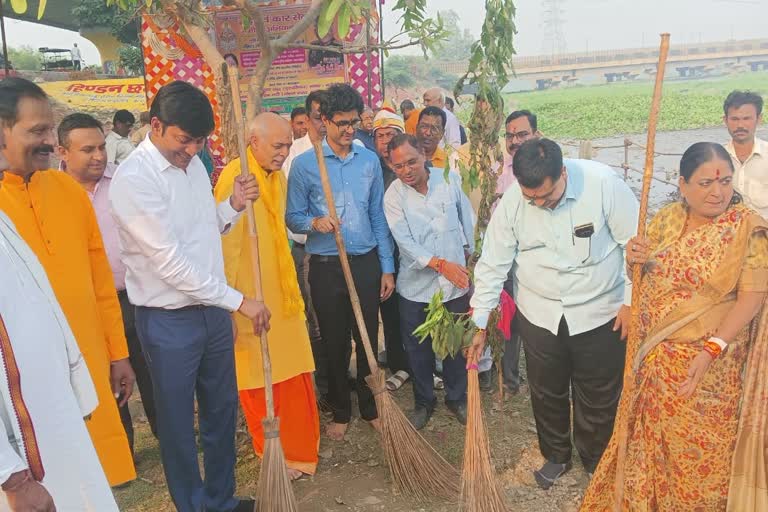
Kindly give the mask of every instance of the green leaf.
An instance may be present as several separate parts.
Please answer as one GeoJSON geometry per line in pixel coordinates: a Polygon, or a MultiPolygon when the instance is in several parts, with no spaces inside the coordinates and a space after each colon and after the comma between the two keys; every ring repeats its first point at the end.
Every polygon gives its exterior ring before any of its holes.
{"type": "Polygon", "coordinates": [[[352,11],[347,3],[344,3],[339,10],[338,21],[337,28],[338,26],[338,34],[340,39],[343,40],[349,35],[351,20],[352,11]]]}
{"type": "Polygon", "coordinates": [[[317,32],[319,37],[322,38],[328,34],[333,23],[333,21],[336,15],[344,1],[345,0],[331,0],[330,2],[326,2],[318,20],[317,32]]]}

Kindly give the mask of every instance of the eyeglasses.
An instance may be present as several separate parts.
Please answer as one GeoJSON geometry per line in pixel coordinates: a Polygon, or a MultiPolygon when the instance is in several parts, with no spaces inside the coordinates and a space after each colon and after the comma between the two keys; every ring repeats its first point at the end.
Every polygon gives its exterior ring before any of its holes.
{"type": "Polygon", "coordinates": [[[441,127],[434,125],[422,124],[418,124],[417,127],[418,130],[422,130],[428,133],[433,134],[438,134],[442,132],[442,127],[441,127]]]}
{"type": "Polygon", "coordinates": [[[424,165],[423,164],[420,158],[413,158],[401,164],[392,164],[392,169],[395,171],[400,171],[406,168],[414,169],[424,165]]]}
{"type": "Polygon", "coordinates": [[[341,130],[348,130],[349,128],[356,129],[360,126],[361,122],[361,118],[356,118],[358,119],[350,120],[334,121],[332,118],[327,120],[337,126],[341,130]]]}
{"type": "Polygon", "coordinates": [[[513,141],[516,139],[520,141],[524,141],[531,136],[531,133],[527,131],[522,131],[514,133],[506,132],[505,135],[505,139],[509,141],[513,141]]]}

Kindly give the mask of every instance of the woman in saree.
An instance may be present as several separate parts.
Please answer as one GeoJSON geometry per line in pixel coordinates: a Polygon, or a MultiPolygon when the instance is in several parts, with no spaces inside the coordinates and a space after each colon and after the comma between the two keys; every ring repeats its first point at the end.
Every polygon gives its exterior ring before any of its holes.
{"type": "Polygon", "coordinates": [[[767,511],[764,449],[768,371],[765,323],[761,310],[768,287],[768,223],[741,203],[740,196],[732,190],[733,166],[726,149],[715,143],[696,143],[687,150],[681,159],[679,186],[682,200],[662,208],[648,226],[646,238],[631,239],[627,247],[627,265],[641,264],[639,319],[628,341],[623,392],[612,437],[587,490],[581,509],[585,512],[627,511],[638,512],[767,511]]]}

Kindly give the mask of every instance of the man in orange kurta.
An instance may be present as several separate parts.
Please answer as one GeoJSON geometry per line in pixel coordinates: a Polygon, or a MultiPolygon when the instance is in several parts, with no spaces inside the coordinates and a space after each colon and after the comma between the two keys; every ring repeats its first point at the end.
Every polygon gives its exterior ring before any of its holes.
{"type": "MultiPolygon", "coordinates": [[[[318,459],[319,437],[319,420],[312,378],[314,364],[301,295],[288,241],[285,222],[286,179],[280,170],[292,144],[291,125],[274,113],[263,113],[249,123],[250,141],[248,152],[249,171],[257,177],[261,196],[253,205],[259,244],[259,256],[264,300],[272,314],[268,336],[269,355],[271,359],[275,413],[280,419],[280,436],[290,476],[294,479],[304,474],[315,474],[318,459]]],[[[261,421],[266,415],[262,358],[259,336],[255,336],[252,321],[235,312],[235,354],[238,385],[241,403],[257,455],[263,455],[264,439],[261,421]]],[[[248,296],[255,294],[247,221],[244,215],[222,239],[227,282],[248,296]]],[[[232,190],[234,179],[241,172],[240,159],[236,159],[224,168],[215,187],[216,200],[228,197],[232,190]]]]}
{"type": "Polygon", "coordinates": [[[99,403],[87,424],[89,432],[110,485],[115,486],[135,479],[136,475],[125,431],[120,420],[116,398],[125,403],[131,395],[135,378],[128,360],[128,353],[119,303],[95,215],[86,192],[70,177],[62,172],[50,169],[49,155],[53,152],[53,113],[47,96],[36,84],[20,78],[7,78],[0,82],[0,118],[6,143],[3,153],[9,163],[0,180],[0,209],[10,217],[22,237],[35,253],[46,272],[56,296],[71,327],[88,367],[96,389],[99,403]]]}

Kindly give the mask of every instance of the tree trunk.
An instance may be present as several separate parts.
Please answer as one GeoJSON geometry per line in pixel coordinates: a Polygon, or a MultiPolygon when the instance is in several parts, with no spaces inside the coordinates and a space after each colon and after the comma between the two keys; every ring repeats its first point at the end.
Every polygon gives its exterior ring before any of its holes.
{"type": "Polygon", "coordinates": [[[224,158],[228,161],[238,157],[237,130],[237,123],[233,111],[229,82],[226,65],[222,55],[210,39],[206,30],[199,26],[180,20],[189,37],[196,45],[202,54],[204,59],[213,71],[215,80],[216,96],[220,121],[222,139],[221,143],[225,151],[224,158]]]}
{"type": "Polygon", "coordinates": [[[247,115],[249,120],[263,111],[263,94],[267,78],[271,65],[274,60],[273,54],[266,56],[263,52],[262,58],[257,65],[254,76],[250,80],[248,96],[249,100],[247,104],[247,115]]]}

